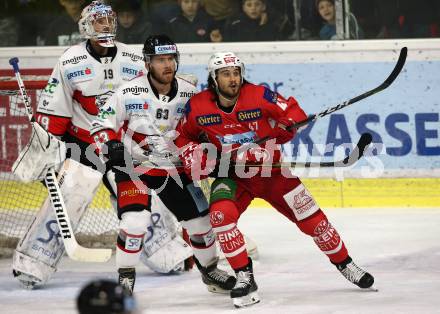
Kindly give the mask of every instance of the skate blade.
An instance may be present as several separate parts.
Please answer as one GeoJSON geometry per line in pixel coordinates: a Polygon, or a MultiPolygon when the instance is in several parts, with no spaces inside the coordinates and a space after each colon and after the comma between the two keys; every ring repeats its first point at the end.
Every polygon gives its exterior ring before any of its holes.
{"type": "Polygon", "coordinates": [[[207,285],[207,290],[212,293],[225,294],[229,294],[230,292],[230,290],[226,290],[214,285],[207,285]]]}
{"type": "Polygon", "coordinates": [[[240,308],[247,307],[260,302],[260,299],[257,292],[255,291],[245,296],[236,298],[233,298],[233,303],[236,308],[240,308]]]}
{"type": "Polygon", "coordinates": [[[361,289],[362,291],[371,292],[379,292],[379,289],[373,286],[372,286],[368,288],[365,288],[361,289]]]}

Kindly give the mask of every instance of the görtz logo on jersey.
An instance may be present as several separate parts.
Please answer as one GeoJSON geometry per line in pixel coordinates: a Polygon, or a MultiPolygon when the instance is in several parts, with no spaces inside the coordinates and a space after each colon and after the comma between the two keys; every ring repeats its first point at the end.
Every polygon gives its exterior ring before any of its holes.
{"type": "Polygon", "coordinates": [[[208,114],[210,115],[205,115],[196,117],[196,119],[197,123],[201,126],[205,126],[212,125],[221,124],[222,122],[222,120],[220,114],[208,114]]]}
{"type": "Polygon", "coordinates": [[[94,67],[90,64],[91,65],[86,65],[78,67],[76,67],[66,70],[65,75],[67,79],[67,80],[72,81],[87,80],[92,79],[95,75],[93,68],[94,67]]]}
{"type": "Polygon", "coordinates": [[[158,54],[175,54],[177,51],[177,47],[174,45],[164,45],[162,46],[156,46],[155,49],[155,53],[158,54]]]}
{"type": "Polygon", "coordinates": [[[252,110],[240,111],[237,113],[237,117],[238,121],[243,122],[248,121],[252,121],[256,120],[261,119],[262,115],[262,110],[260,109],[250,109],[252,110]]]}

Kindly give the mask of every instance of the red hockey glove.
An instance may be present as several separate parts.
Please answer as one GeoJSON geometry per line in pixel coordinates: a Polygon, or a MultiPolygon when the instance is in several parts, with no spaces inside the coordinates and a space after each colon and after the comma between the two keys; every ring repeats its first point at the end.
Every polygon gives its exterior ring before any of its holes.
{"type": "Polygon", "coordinates": [[[213,171],[216,165],[216,159],[209,159],[206,152],[203,150],[202,146],[194,143],[193,143],[186,146],[180,154],[180,158],[183,164],[185,173],[193,180],[201,180],[207,178],[209,173],[213,171]]]}
{"type": "Polygon", "coordinates": [[[271,136],[271,137],[276,139],[276,143],[279,144],[283,144],[288,142],[292,140],[296,133],[296,129],[292,129],[288,130],[287,128],[293,124],[295,123],[292,119],[285,117],[283,117],[278,120],[276,125],[272,131],[271,136]]]}
{"type": "Polygon", "coordinates": [[[238,163],[247,164],[261,164],[269,160],[271,156],[270,156],[268,151],[266,149],[259,146],[255,146],[237,154],[236,162],[238,163]]]}

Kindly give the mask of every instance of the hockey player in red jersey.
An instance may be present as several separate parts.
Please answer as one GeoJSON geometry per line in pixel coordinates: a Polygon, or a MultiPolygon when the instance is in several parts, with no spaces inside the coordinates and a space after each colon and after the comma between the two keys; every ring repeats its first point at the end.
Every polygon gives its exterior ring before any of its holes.
{"type": "MultiPolygon", "coordinates": [[[[194,177],[204,174],[215,168],[216,160],[200,144],[202,140],[211,142],[222,155],[222,159],[233,149],[232,162],[241,163],[266,164],[279,161],[281,157],[279,145],[290,141],[297,131],[286,128],[294,123],[305,119],[306,115],[293,97],[286,99],[265,87],[252,84],[244,80],[245,66],[234,53],[216,53],[210,59],[208,65],[209,76],[208,81],[209,88],[191,98],[186,107],[186,115],[176,129],[180,134],[175,143],[180,149],[180,155],[186,172],[194,177]],[[252,143],[268,135],[272,139],[260,145],[252,143]]],[[[237,225],[240,216],[255,197],[265,199],[279,212],[298,226],[302,232],[312,237],[318,247],[347,279],[361,288],[370,288],[375,280],[370,274],[360,268],[352,261],[340,236],[300,179],[279,169],[253,168],[238,167],[225,169],[221,163],[214,171],[216,178],[211,187],[210,210],[211,223],[216,234],[221,248],[229,263],[237,275],[237,283],[230,293],[235,307],[242,307],[259,302],[259,298],[253,272],[252,261],[248,256],[242,234],[237,225]]]]}

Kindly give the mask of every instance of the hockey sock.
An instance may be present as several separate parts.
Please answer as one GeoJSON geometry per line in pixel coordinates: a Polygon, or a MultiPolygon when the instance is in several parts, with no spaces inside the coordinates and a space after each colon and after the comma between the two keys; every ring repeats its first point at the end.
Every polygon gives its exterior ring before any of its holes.
{"type": "Polygon", "coordinates": [[[235,203],[231,200],[227,199],[221,199],[210,205],[210,213],[211,223],[213,227],[213,230],[217,237],[221,249],[232,268],[237,269],[244,267],[248,264],[248,256],[243,235],[238,228],[236,224],[239,216],[238,214],[238,210],[235,203]]]}
{"type": "Polygon", "coordinates": [[[143,239],[150,221],[151,214],[145,210],[138,212],[127,212],[123,214],[120,223],[120,228],[117,241],[116,254],[116,266],[119,268],[135,267],[139,261],[143,244],[143,239]]]}
{"type": "Polygon", "coordinates": [[[307,218],[297,223],[297,224],[301,231],[308,235],[312,236],[314,241],[320,250],[329,257],[331,262],[336,264],[345,260],[348,256],[347,250],[340,236],[337,231],[328,220],[322,210],[319,211],[307,218]]]}
{"type": "Polygon", "coordinates": [[[125,267],[134,267],[138,262],[140,258],[143,243],[142,242],[145,233],[139,234],[129,234],[124,230],[121,229],[118,235],[117,241],[116,254],[116,263],[118,268],[125,267]]]}
{"type": "Polygon", "coordinates": [[[194,255],[203,267],[209,266],[212,263],[217,260],[216,248],[215,243],[215,237],[213,233],[212,229],[204,234],[200,234],[190,235],[190,243],[193,249],[194,255]]]}

